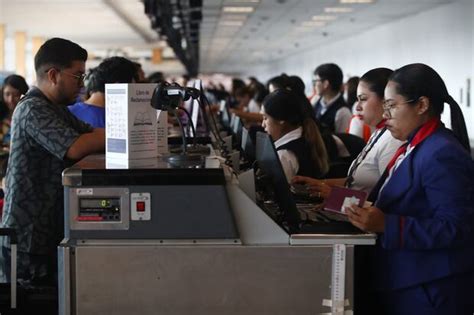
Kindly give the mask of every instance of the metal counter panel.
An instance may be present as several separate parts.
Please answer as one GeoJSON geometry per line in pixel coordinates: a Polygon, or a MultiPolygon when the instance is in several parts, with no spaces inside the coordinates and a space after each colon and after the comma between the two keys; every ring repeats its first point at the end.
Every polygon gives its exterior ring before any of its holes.
{"type": "MultiPolygon", "coordinates": [[[[201,315],[224,314],[230,315],[245,314],[252,315],[305,314],[312,315],[331,311],[328,307],[322,306],[322,300],[330,298],[332,247],[328,246],[273,246],[123,246],[93,246],[85,247],[77,246],[75,250],[74,260],[75,270],[72,276],[77,280],[72,293],[74,307],[72,314],[82,315],[97,314],[142,314],[166,314],[170,315],[187,314],[201,315]]],[[[352,302],[352,255],[353,247],[348,247],[346,278],[346,297],[352,302]]]]}

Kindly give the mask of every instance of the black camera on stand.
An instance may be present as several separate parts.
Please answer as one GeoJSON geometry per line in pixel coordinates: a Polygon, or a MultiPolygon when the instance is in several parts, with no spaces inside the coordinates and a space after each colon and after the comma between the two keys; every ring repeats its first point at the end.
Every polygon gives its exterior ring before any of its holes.
{"type": "MultiPolygon", "coordinates": [[[[182,153],[178,155],[173,155],[168,158],[170,163],[182,166],[196,165],[202,162],[202,154],[193,154],[188,152],[186,137],[184,128],[176,110],[179,109],[183,111],[188,117],[188,122],[190,123],[195,140],[196,138],[196,129],[192,121],[190,113],[183,107],[180,105],[185,101],[192,99],[198,100],[202,93],[197,89],[189,87],[182,87],[176,83],[171,83],[163,82],[158,84],[153,93],[151,100],[151,105],[154,109],[167,111],[173,114],[176,118],[180,127],[182,136],[182,153]]],[[[194,142],[192,151],[195,152],[203,151],[198,148],[194,142]]],[[[208,151],[206,147],[204,151],[208,151]]]]}

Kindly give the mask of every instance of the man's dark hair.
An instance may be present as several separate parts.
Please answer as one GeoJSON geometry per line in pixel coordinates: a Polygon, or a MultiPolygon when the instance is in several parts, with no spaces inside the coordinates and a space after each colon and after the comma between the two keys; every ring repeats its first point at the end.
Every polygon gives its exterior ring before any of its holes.
{"type": "Polygon", "coordinates": [[[326,63],[328,64],[323,64],[319,66],[315,69],[314,74],[319,76],[321,80],[328,80],[329,83],[331,87],[331,90],[335,92],[339,92],[343,83],[343,74],[341,68],[337,65],[333,63],[326,63]]]}
{"type": "Polygon", "coordinates": [[[88,54],[86,50],[77,44],[68,40],[60,38],[53,38],[46,41],[39,49],[35,57],[35,69],[37,77],[39,78],[43,77],[46,70],[53,67],[60,69],[62,69],[70,67],[73,61],[86,61],[88,57],[88,54]]]}
{"type": "Polygon", "coordinates": [[[138,82],[138,78],[135,66],[133,62],[123,57],[111,57],[104,60],[95,68],[91,70],[88,76],[88,81],[86,87],[88,93],[101,92],[105,92],[105,84],[110,83],[132,83],[133,81],[138,82]]]}

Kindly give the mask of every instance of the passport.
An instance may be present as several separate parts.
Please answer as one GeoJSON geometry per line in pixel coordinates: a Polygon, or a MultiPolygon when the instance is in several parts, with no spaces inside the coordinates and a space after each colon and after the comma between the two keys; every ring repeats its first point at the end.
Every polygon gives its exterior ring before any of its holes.
{"type": "Polygon", "coordinates": [[[367,192],[355,190],[347,188],[334,186],[336,187],[333,187],[329,196],[325,200],[323,209],[326,214],[328,212],[336,215],[335,219],[343,220],[347,220],[347,214],[344,208],[355,204],[361,207],[366,205],[367,192]]]}

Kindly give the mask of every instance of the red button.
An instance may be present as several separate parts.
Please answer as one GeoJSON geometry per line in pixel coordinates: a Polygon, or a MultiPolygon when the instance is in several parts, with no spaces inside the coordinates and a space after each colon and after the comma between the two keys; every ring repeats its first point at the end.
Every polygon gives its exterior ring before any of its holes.
{"type": "Polygon", "coordinates": [[[145,202],[141,201],[137,201],[139,202],[136,202],[136,208],[137,212],[144,212],[145,210],[145,202]]]}

